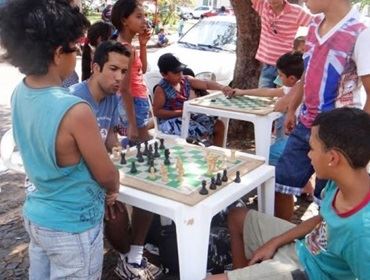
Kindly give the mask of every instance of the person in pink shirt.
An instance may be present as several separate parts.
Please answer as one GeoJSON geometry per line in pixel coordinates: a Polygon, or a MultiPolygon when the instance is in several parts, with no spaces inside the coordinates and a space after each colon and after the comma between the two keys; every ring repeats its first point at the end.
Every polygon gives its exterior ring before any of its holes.
{"type": "Polygon", "coordinates": [[[118,31],[117,41],[120,42],[131,50],[132,55],[130,59],[130,64],[128,74],[122,83],[119,91],[123,104],[123,109],[120,113],[123,124],[128,130],[128,138],[133,142],[143,142],[150,138],[148,133],[149,111],[148,89],[144,81],[143,75],[147,69],[147,44],[151,35],[147,22],[143,8],[139,1],[129,0],[122,0],[116,2],[113,7],[111,17],[112,23],[118,31]],[[139,42],[139,52],[132,45],[133,38],[138,34],[139,42]]]}
{"type": "Polygon", "coordinates": [[[256,55],[256,59],[262,63],[260,78],[258,87],[274,88],[275,86],[274,81],[277,76],[276,62],[281,55],[288,52],[292,49],[294,39],[296,35],[297,31],[300,26],[307,26],[311,20],[311,14],[298,5],[289,3],[287,0],[252,0],[253,7],[260,16],[261,18],[261,31],[259,45],[256,55]]]}

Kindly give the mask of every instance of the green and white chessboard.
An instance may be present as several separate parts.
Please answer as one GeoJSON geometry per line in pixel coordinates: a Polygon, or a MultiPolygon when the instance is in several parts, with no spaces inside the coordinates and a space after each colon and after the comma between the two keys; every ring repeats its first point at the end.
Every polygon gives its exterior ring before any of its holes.
{"type": "Polygon", "coordinates": [[[136,148],[128,151],[126,155],[127,164],[121,165],[119,160],[113,161],[120,172],[120,180],[122,184],[178,201],[190,205],[194,205],[208,196],[232,182],[234,180],[236,171],[240,171],[241,176],[261,165],[264,162],[237,155],[233,162],[230,158],[230,150],[222,149],[213,149],[187,144],[165,143],[165,147],[170,150],[170,165],[166,166],[168,173],[168,181],[163,181],[160,171],[160,165],[165,161],[164,150],[159,150],[161,156],[154,159],[154,166],[156,170],[154,179],[149,172],[149,167],[145,155],[143,164],[138,162],[136,156],[136,148]],[[207,174],[208,168],[206,157],[207,152],[217,157],[215,172],[212,173],[216,177],[217,172],[222,173],[223,169],[227,169],[229,181],[224,183],[215,190],[209,190],[209,187],[212,175],[207,174]],[[185,171],[181,181],[179,180],[176,165],[177,158],[181,159],[185,171]],[[207,180],[208,195],[200,195],[199,191],[202,185],[202,180],[207,180]],[[130,173],[131,165],[132,160],[136,163],[137,173],[133,174],[130,173]]]}
{"type": "Polygon", "coordinates": [[[261,115],[266,115],[274,110],[275,101],[269,98],[258,97],[246,96],[236,96],[229,99],[225,97],[223,93],[218,93],[220,94],[211,95],[198,98],[191,100],[189,104],[196,105],[211,108],[223,109],[224,110],[240,112],[256,114],[261,115]]]}

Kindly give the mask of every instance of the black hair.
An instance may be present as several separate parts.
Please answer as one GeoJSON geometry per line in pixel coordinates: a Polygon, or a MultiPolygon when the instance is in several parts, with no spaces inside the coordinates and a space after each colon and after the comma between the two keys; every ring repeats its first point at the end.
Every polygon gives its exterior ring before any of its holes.
{"type": "Polygon", "coordinates": [[[66,0],[11,0],[0,8],[0,41],[5,50],[3,59],[18,68],[24,75],[45,75],[48,71],[50,63],[54,60],[54,51],[59,47],[62,47],[62,51],[66,53],[77,50],[69,46],[82,36],[89,23],[85,16],[79,12],[79,8],[75,6],[71,6],[70,1],[66,0]]]}
{"type": "Polygon", "coordinates": [[[182,72],[184,74],[182,75],[186,75],[190,76],[195,77],[195,74],[191,68],[185,67],[187,68],[184,68],[182,72]]]}
{"type": "Polygon", "coordinates": [[[351,108],[345,107],[322,113],[317,116],[313,123],[313,126],[318,126],[318,136],[323,143],[326,150],[332,149],[337,150],[345,156],[352,168],[357,169],[366,167],[370,159],[370,115],[364,111],[356,108],[351,108]]]}
{"type": "Polygon", "coordinates": [[[298,79],[300,79],[303,73],[304,69],[304,64],[302,56],[302,54],[298,52],[288,52],[278,58],[276,65],[277,69],[278,69],[288,77],[293,75],[294,76],[298,79]]]}
{"type": "Polygon", "coordinates": [[[106,41],[105,41],[98,45],[93,58],[93,63],[97,63],[100,67],[100,71],[102,71],[105,63],[108,61],[109,57],[109,53],[114,52],[121,54],[127,57],[130,57],[130,52],[127,47],[116,41],[110,40],[106,41]]]}
{"type": "Polygon", "coordinates": [[[113,5],[111,17],[111,21],[115,28],[120,32],[121,32],[123,27],[122,20],[122,19],[126,19],[133,13],[136,8],[141,6],[141,3],[137,0],[119,0],[113,5]]]}
{"type": "Polygon", "coordinates": [[[305,40],[305,36],[299,36],[295,38],[293,42],[293,49],[296,50],[301,43],[305,43],[306,39],[305,40]]]}
{"type": "Polygon", "coordinates": [[[112,36],[113,27],[110,23],[99,21],[91,25],[88,31],[87,35],[87,39],[83,46],[82,51],[82,59],[81,63],[82,71],[82,80],[88,79],[91,75],[92,48],[90,47],[92,46],[96,48],[98,44],[100,38],[100,42],[107,41],[112,36]]]}

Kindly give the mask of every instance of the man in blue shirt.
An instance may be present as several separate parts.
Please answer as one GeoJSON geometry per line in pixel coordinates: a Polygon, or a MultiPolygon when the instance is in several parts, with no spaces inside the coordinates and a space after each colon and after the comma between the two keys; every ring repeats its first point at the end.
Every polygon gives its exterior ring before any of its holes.
{"type": "MultiPolygon", "coordinates": [[[[108,151],[111,151],[114,146],[120,146],[113,128],[117,123],[119,118],[118,111],[118,106],[122,106],[117,97],[116,93],[129,65],[129,58],[130,54],[127,48],[120,43],[115,41],[104,41],[96,49],[92,63],[92,74],[89,79],[80,83],[70,87],[70,92],[74,95],[86,100],[91,106],[96,116],[101,136],[108,151]]],[[[152,221],[153,214],[133,206],[131,229],[127,211],[124,205],[117,201],[114,206],[106,207],[105,224],[105,234],[107,238],[112,245],[120,254],[118,265],[116,270],[117,274],[125,279],[154,279],[161,274],[161,269],[151,264],[143,256],[143,249],[146,236],[152,221]]]]}

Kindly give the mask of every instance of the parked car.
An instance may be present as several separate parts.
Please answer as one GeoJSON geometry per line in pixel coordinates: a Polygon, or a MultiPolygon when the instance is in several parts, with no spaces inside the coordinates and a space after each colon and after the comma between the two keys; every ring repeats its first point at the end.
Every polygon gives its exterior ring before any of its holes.
{"type": "Polygon", "coordinates": [[[144,76],[149,90],[152,93],[153,88],[161,77],[157,64],[158,58],[165,53],[172,53],[183,63],[193,70],[195,74],[206,79],[215,78],[216,81],[227,86],[232,81],[236,57],[235,51],[236,49],[236,22],[234,16],[216,16],[214,17],[206,18],[198,22],[192,27],[175,43],[148,55],[148,68],[147,72],[144,76]]]}
{"type": "Polygon", "coordinates": [[[192,15],[191,14],[193,10],[191,8],[182,6],[177,6],[176,9],[177,15],[180,17],[187,19],[192,18],[192,15]]]}
{"type": "Polygon", "coordinates": [[[200,7],[196,7],[192,12],[191,10],[190,14],[192,18],[196,18],[196,19],[201,17],[201,15],[212,10],[212,7],[206,6],[198,6],[200,7]]]}
{"type": "Polygon", "coordinates": [[[229,8],[225,8],[225,10],[223,11],[219,8],[215,9],[211,9],[213,10],[206,12],[202,14],[204,18],[205,17],[208,17],[220,15],[222,13],[224,15],[232,15],[234,14],[233,10],[229,8]]]}

